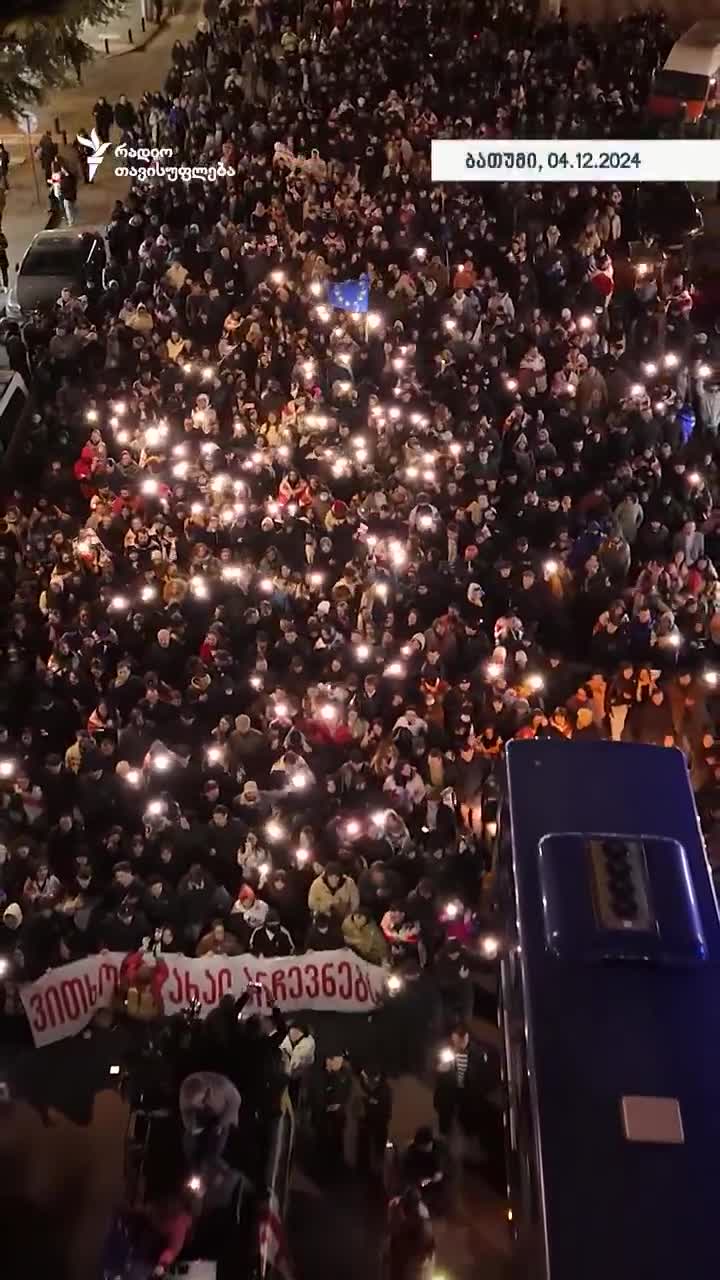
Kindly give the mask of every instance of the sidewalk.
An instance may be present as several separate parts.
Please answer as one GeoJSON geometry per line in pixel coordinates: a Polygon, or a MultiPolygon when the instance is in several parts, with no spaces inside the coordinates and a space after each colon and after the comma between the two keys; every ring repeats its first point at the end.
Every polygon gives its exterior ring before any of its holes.
{"type": "Polygon", "coordinates": [[[153,0],[126,0],[124,8],[107,23],[92,25],[87,22],[81,34],[82,40],[99,54],[114,56],[131,51],[145,48],[165,28],[168,19],[169,1],[165,0],[163,20],[159,28],[151,17],[155,11],[153,0]],[[147,11],[144,32],[142,26],[143,14],[147,11]],[[106,40],[108,45],[107,52],[105,45],[106,40]],[[130,33],[132,40],[127,39],[130,33]]]}
{"type": "MultiPolygon", "coordinates": [[[[55,119],[66,133],[69,145],[77,133],[89,131],[93,124],[92,107],[101,94],[114,104],[122,92],[136,103],[145,91],[161,90],[171,59],[171,50],[175,40],[187,41],[195,32],[201,0],[183,0],[178,15],[164,20],[160,27],[148,22],[144,46],[128,46],[108,56],[101,52],[83,69],[83,83],[52,93],[37,111],[38,127],[31,140],[34,145],[47,127],[64,153],[62,138],[55,133],[55,119]]],[[[35,168],[40,195],[38,203],[26,136],[1,122],[0,135],[11,152],[10,187],[1,227],[7,237],[11,284],[15,269],[32,237],[47,225],[48,196],[44,176],[36,159],[35,168]]],[[[77,226],[105,226],[115,200],[126,195],[129,181],[114,174],[114,165],[108,160],[102,166],[93,185],[80,183],[77,208],[77,226]]],[[[134,10],[138,32],[140,37],[140,0],[129,0],[127,11],[134,10]]],[[[126,12],[108,26],[119,39],[126,12]]],[[[103,48],[103,28],[95,27],[93,39],[99,39],[103,48]]],[[[76,161],[75,153],[69,148],[69,158],[76,161]]]]}

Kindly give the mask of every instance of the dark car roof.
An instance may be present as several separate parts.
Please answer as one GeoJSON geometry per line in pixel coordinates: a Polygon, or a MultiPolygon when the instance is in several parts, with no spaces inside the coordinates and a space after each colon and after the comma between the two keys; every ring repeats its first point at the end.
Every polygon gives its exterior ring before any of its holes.
{"type": "Polygon", "coordinates": [[[39,266],[43,266],[42,274],[64,274],[68,268],[82,267],[86,261],[93,245],[101,239],[96,233],[88,232],[70,233],[66,231],[39,233],[27,248],[21,267],[21,274],[34,274],[39,266]],[[56,269],[50,270],[50,265],[56,269]]]}
{"type": "Polygon", "coordinates": [[[703,225],[703,215],[687,185],[683,183],[650,183],[642,185],[637,194],[637,211],[639,230],[650,232],[666,243],[677,243],[689,234],[697,232],[703,225]]]}

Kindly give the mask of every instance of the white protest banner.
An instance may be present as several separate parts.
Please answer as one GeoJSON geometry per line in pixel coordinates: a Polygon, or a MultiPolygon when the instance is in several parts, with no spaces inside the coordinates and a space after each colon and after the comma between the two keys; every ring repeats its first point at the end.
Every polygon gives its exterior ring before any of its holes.
{"type": "MultiPolygon", "coordinates": [[[[196,959],[174,954],[162,955],[169,972],[162,990],[165,1014],[173,1014],[196,999],[204,1017],[225,995],[240,996],[251,982],[261,982],[281,1009],[288,1012],[303,1010],[350,1013],[370,1013],[380,1002],[386,985],[383,969],[369,964],[348,950],[338,950],[263,960],[247,954],[237,957],[211,956],[196,959]]],[[[76,1034],[90,1022],[96,1010],[111,1005],[125,955],[121,953],[101,953],[49,971],[38,980],[21,986],[20,994],[37,1048],[76,1034]]],[[[265,991],[252,990],[248,1008],[268,1013],[271,1004],[265,991]]]]}

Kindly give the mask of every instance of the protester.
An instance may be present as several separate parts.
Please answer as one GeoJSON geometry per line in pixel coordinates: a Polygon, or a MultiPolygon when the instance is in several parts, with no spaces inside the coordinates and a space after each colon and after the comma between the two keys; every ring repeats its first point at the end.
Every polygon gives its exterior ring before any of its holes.
{"type": "MultiPolygon", "coordinates": [[[[343,948],[401,981],[374,1020],[387,1071],[424,1071],[434,1036],[473,1016],[478,907],[493,883],[503,749],[514,738],[640,741],[683,750],[690,765],[711,858],[718,845],[718,422],[720,322],[703,304],[685,259],[652,240],[631,184],[432,184],[432,138],[639,137],[650,80],[674,38],[659,12],[580,29],[519,3],[462,10],[450,28],[442,6],[305,6],[303,17],[263,3],[251,23],[222,3],[187,44],[176,43],[163,92],[94,104],[101,139],[116,125],[125,148],[166,148],[167,171],[136,173],[110,216],[103,281],[80,298],[64,289],[49,320],[35,318],[6,337],[10,365],[32,381],[35,417],[0,523],[4,656],[0,685],[1,952],[20,979],[106,948],[134,953],[151,937],[165,953],[276,958],[343,948]]],[[[496,1075],[463,1031],[435,1082],[441,1132],[478,1120],[466,1082],[484,1092],[496,1075]]],[[[350,1067],[322,1049],[308,1088],[320,1147],[338,1159],[344,1136],[350,1067]]],[[[66,196],[56,146],[46,133],[37,151],[57,208],[66,196]]],[[[266,1051],[248,1019],[241,1032],[247,1053],[266,1051]]]]}

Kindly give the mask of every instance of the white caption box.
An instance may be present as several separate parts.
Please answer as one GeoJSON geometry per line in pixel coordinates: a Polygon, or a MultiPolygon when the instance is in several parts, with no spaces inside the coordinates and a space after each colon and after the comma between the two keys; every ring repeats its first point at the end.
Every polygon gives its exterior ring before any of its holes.
{"type": "Polygon", "coordinates": [[[441,140],[432,142],[432,180],[438,182],[607,182],[667,182],[671,181],[720,182],[720,139],[692,140],[681,139],[643,140],[498,140],[479,139],[475,140],[441,140]]]}

